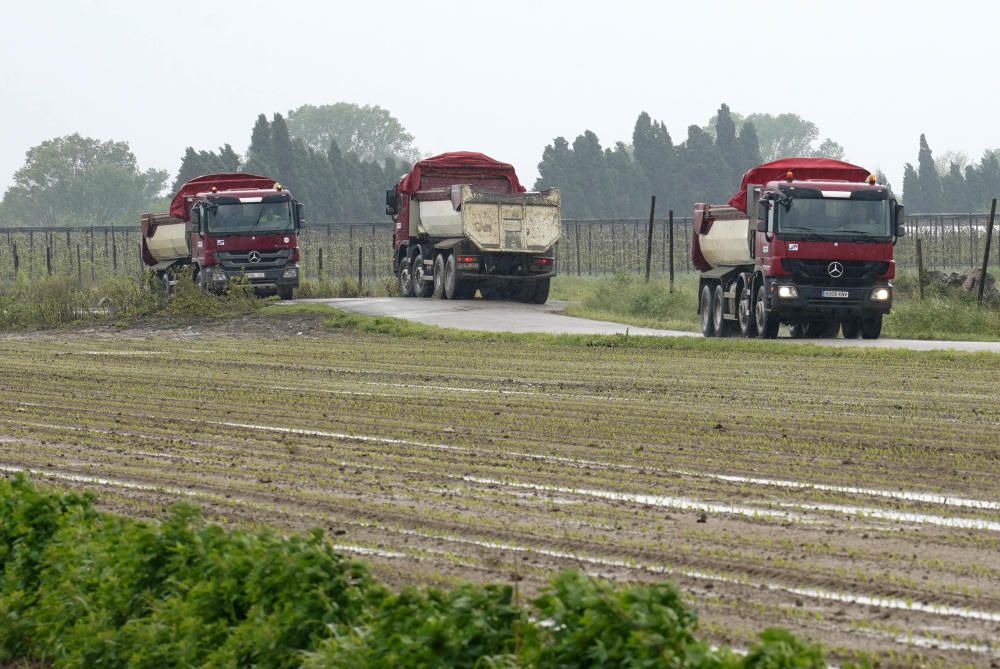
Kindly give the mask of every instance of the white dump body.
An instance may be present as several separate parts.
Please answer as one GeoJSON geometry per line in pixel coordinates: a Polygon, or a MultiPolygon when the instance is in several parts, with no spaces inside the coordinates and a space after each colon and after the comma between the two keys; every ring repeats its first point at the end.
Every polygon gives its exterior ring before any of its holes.
{"type": "Polygon", "coordinates": [[[746,217],[739,219],[713,219],[711,226],[706,234],[702,234],[699,239],[701,252],[707,262],[713,267],[733,267],[754,264],[754,260],[751,256],[749,245],[749,221],[746,217]]]}
{"type": "Polygon", "coordinates": [[[188,244],[187,224],[182,220],[165,215],[144,215],[142,229],[143,243],[150,257],[155,263],[149,266],[155,270],[165,269],[180,260],[190,259],[191,253],[188,244]]]}
{"type": "Polygon", "coordinates": [[[539,192],[509,194],[478,190],[469,185],[455,185],[446,190],[418,192],[411,203],[410,216],[411,225],[415,220],[417,234],[425,234],[433,239],[443,239],[465,237],[481,250],[541,253],[551,248],[559,239],[561,232],[561,199],[559,190],[554,188],[539,192]]]}

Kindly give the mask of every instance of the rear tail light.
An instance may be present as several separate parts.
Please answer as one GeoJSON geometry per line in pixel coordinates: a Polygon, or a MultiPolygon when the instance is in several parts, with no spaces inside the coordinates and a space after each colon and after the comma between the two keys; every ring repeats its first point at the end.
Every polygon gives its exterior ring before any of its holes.
{"type": "Polygon", "coordinates": [[[537,271],[542,270],[546,270],[552,267],[554,263],[554,258],[541,256],[543,257],[536,257],[531,259],[531,269],[537,271]]]}
{"type": "Polygon", "coordinates": [[[478,262],[478,256],[458,256],[456,259],[457,262],[462,263],[474,263],[478,262]]]}

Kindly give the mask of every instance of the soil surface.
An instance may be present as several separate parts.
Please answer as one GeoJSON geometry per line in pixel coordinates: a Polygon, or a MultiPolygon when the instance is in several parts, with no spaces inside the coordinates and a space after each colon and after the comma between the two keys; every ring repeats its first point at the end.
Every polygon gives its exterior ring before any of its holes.
{"type": "Polygon", "coordinates": [[[101,508],[138,517],[162,517],[176,500],[193,501],[218,522],[294,530],[322,527],[339,550],[365,558],[390,585],[524,579],[523,586],[536,591],[553,572],[570,566],[620,581],[674,580],[698,611],[705,636],[745,649],[766,626],[782,626],[826,645],[834,662],[870,652],[882,666],[999,666],[1000,632],[1000,356],[959,354],[765,353],[659,350],[500,341],[434,342],[328,329],[320,316],[281,314],[184,323],[153,321],[122,330],[107,327],[0,337],[0,469],[8,475],[27,469],[38,481],[97,490],[101,508]]]}

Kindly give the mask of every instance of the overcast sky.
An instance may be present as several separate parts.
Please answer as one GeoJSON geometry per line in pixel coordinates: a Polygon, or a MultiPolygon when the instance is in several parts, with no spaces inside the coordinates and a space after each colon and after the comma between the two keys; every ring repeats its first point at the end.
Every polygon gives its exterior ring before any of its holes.
{"type": "Polygon", "coordinates": [[[479,150],[516,165],[524,181],[533,181],[544,146],[561,134],[571,140],[587,128],[597,133],[605,147],[630,138],[636,116],[643,110],[666,123],[676,143],[684,140],[688,124],[705,124],[723,101],[740,114],[793,112],[818,124],[821,134],[842,143],[850,161],[886,172],[898,193],[905,161],[916,162],[919,133],[926,133],[935,154],[960,149],[976,161],[984,149],[998,147],[1000,6],[984,2],[865,1],[776,3],[712,2],[467,1],[349,2],[270,0],[171,2],[37,0],[5,3],[0,28],[0,119],[0,187],[8,186],[27,149],[48,138],[77,132],[93,137],[128,141],[142,167],[164,168],[175,174],[186,146],[212,150],[225,142],[244,153],[256,115],[340,101],[381,105],[401,120],[425,155],[450,150],[479,150]]]}

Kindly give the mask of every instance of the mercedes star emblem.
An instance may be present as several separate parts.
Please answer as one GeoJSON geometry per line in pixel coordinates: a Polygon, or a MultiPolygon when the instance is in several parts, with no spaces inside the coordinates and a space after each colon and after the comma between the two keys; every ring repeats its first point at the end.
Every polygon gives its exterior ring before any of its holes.
{"type": "MultiPolygon", "coordinates": [[[[260,253],[257,251],[251,251],[248,256],[249,262],[253,264],[259,263],[261,259],[260,253]]],[[[832,275],[832,268],[831,273],[832,275]]]]}
{"type": "Polygon", "coordinates": [[[828,274],[833,278],[837,278],[841,277],[844,273],[844,269],[843,265],[839,262],[833,261],[828,266],[828,274]]]}

